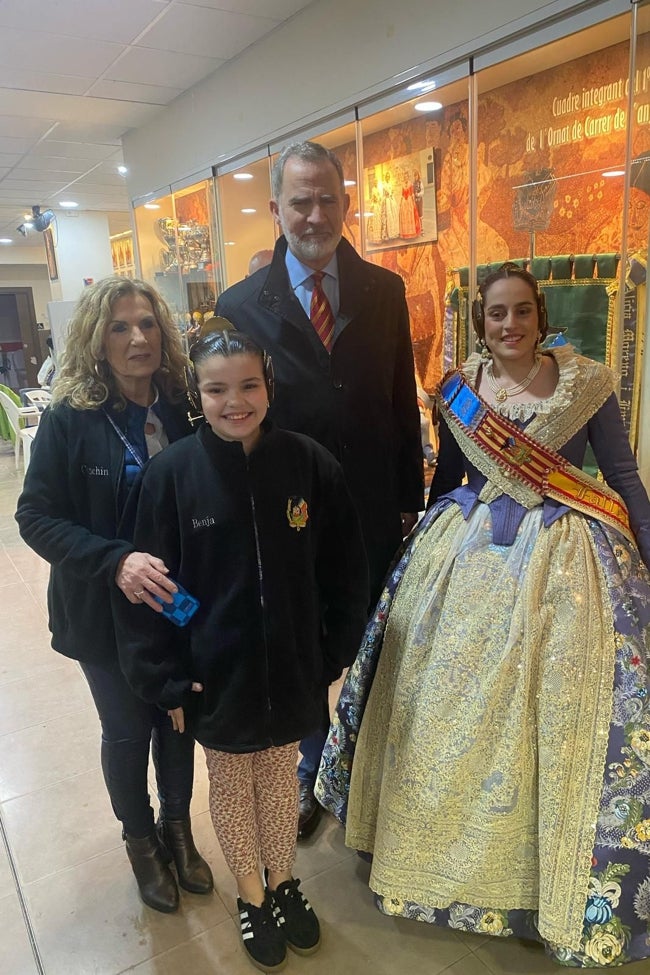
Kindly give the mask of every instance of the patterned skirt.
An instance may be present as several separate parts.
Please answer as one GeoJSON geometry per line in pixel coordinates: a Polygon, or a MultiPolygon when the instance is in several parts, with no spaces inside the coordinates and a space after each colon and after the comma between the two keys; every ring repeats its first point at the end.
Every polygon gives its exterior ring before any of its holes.
{"type": "Polygon", "coordinates": [[[546,528],[539,508],[526,513],[513,546],[494,545],[489,508],[479,502],[466,522],[457,506],[443,499],[426,515],[391,572],[357,658],[345,680],[323,756],[317,787],[318,798],[346,827],[346,844],[372,854],[370,884],[382,912],[483,934],[537,938],[556,961],[570,967],[612,967],[650,956],[650,702],[648,698],[648,665],[650,658],[650,577],[635,548],[611,529],[571,511],[546,528]]]}

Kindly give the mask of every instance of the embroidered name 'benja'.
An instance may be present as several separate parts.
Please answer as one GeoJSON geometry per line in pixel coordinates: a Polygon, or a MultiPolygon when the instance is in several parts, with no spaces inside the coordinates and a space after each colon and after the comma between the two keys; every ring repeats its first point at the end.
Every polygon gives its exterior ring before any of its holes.
{"type": "Polygon", "coordinates": [[[208,527],[215,524],[215,520],[214,517],[209,516],[201,519],[192,518],[192,525],[194,529],[208,527]]]}

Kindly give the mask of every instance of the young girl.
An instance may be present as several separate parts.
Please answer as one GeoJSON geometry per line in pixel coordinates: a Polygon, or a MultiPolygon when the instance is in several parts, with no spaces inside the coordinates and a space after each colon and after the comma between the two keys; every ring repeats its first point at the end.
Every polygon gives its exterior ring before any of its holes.
{"type": "Polygon", "coordinates": [[[320,724],[322,691],[354,657],[365,626],[368,597],[367,568],[357,515],[336,460],[325,449],[305,436],[277,429],[265,418],[273,390],[270,360],[250,339],[234,329],[211,333],[192,347],[191,356],[205,421],[195,436],[169,448],[146,467],[127,516],[136,546],[163,559],[177,581],[199,600],[200,607],[185,630],[141,606],[118,607],[121,662],[132,688],[142,697],[167,709],[180,732],[186,724],[205,750],[210,778],[210,808],[216,834],[237,885],[242,939],[252,963],[265,972],[278,970],[285,962],[287,945],[299,954],[310,954],[320,946],[319,922],[292,875],[298,826],[297,743],[320,724]]]}

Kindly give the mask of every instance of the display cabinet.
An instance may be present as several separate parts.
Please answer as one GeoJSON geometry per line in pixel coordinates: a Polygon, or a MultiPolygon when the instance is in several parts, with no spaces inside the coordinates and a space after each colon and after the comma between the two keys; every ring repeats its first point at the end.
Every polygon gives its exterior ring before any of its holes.
{"type": "Polygon", "coordinates": [[[136,208],[135,213],[142,277],[156,287],[168,303],[179,326],[190,341],[198,331],[205,317],[212,313],[221,285],[220,265],[218,257],[213,180],[204,180],[149,201],[136,208]]]}
{"type": "Polygon", "coordinates": [[[110,236],[113,269],[115,274],[121,276],[129,278],[134,278],[136,274],[133,245],[133,235],[131,231],[121,233],[110,236]]]}

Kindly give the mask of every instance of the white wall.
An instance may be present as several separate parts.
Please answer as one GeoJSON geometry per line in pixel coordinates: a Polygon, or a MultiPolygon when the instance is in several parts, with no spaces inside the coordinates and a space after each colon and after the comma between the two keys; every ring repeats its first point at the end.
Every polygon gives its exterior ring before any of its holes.
{"type": "Polygon", "coordinates": [[[52,297],[56,300],[77,300],[84,286],[84,278],[92,278],[96,281],[113,274],[113,267],[107,215],[99,212],[83,211],[73,218],[57,220],[57,233],[56,256],[59,277],[58,286],[52,288],[52,297]]]}
{"type": "Polygon", "coordinates": [[[599,4],[565,0],[544,3],[537,0],[431,0],[318,0],[173,102],[150,123],[125,135],[123,140],[129,192],[132,199],[160,189],[193,174],[246,147],[261,144],[315,118],[323,118],[334,108],[345,108],[396,85],[399,75],[419,66],[448,64],[453,58],[497,42],[554,14],[587,6],[598,9],[599,4]]]}
{"type": "MultiPolygon", "coordinates": [[[[0,263],[0,288],[23,287],[32,287],[37,322],[43,322],[48,328],[47,315],[47,303],[53,299],[46,265],[24,263],[20,264],[10,264],[0,263]]],[[[26,252],[31,252],[32,260],[34,257],[33,248],[24,248],[26,252]]]]}

